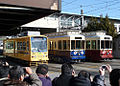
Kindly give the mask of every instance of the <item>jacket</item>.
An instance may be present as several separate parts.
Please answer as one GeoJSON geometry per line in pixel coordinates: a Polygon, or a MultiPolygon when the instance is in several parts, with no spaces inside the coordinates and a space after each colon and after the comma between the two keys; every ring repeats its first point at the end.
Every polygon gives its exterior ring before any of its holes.
{"type": "Polygon", "coordinates": [[[93,80],[92,85],[93,86],[106,86],[104,83],[105,77],[100,75],[96,75],[93,80]]]}
{"type": "Polygon", "coordinates": [[[42,82],[42,86],[52,86],[52,83],[50,77],[39,77],[39,78],[42,82]]]}
{"type": "Polygon", "coordinates": [[[36,74],[30,74],[29,77],[30,75],[30,79],[32,83],[33,84],[30,84],[26,82],[18,80],[13,80],[9,79],[0,81],[0,86],[42,86],[42,83],[36,74]]]}
{"type": "Polygon", "coordinates": [[[70,86],[91,86],[91,83],[89,79],[82,76],[80,77],[76,77],[72,78],[70,82],[70,86]]]}
{"type": "Polygon", "coordinates": [[[54,86],[69,86],[70,84],[70,80],[73,76],[69,74],[61,74],[60,76],[54,79],[52,83],[53,85],[54,86]]]}

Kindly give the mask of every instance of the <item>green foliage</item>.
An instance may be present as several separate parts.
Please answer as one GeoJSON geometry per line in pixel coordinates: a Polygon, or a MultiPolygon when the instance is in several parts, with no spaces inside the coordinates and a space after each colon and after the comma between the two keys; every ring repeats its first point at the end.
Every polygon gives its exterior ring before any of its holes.
{"type": "Polygon", "coordinates": [[[98,21],[97,19],[92,17],[89,22],[88,25],[84,30],[84,32],[96,31],[101,30],[105,30],[107,33],[108,34],[112,36],[112,37],[116,37],[117,36],[115,27],[114,26],[114,22],[110,21],[107,15],[105,16],[107,17],[103,18],[102,15],[98,21]]]}

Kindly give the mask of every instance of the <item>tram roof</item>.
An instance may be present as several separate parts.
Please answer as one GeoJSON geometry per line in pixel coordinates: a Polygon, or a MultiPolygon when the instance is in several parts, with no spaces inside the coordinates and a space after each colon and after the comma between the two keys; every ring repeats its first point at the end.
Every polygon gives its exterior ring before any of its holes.
{"type": "Polygon", "coordinates": [[[102,41],[102,39],[107,40],[107,39],[112,40],[112,36],[108,35],[96,35],[92,36],[85,36],[85,38],[97,39],[101,39],[102,41]]]}
{"type": "Polygon", "coordinates": [[[47,38],[55,38],[68,37],[83,37],[84,40],[85,38],[85,36],[81,34],[77,34],[79,35],[67,35],[55,36],[51,36],[47,38]]]}

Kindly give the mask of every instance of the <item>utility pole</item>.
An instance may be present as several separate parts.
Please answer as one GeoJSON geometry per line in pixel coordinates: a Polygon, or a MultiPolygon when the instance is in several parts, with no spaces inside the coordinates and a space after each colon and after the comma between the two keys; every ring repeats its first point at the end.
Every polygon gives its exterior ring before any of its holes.
{"type": "Polygon", "coordinates": [[[81,8],[81,19],[80,17],[81,21],[81,30],[85,29],[84,28],[84,21],[83,10],[81,8]]]}

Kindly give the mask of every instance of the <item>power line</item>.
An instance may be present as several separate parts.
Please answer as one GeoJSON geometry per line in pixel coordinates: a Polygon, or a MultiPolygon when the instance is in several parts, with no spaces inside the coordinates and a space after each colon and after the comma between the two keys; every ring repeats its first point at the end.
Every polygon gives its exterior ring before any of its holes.
{"type": "MultiPolygon", "coordinates": [[[[90,7],[92,7],[98,5],[109,3],[112,3],[120,0],[115,0],[117,1],[113,0],[109,0],[111,1],[100,2],[102,3],[97,3],[89,5],[79,5],[79,6],[78,8],[78,5],[74,5],[76,6],[75,9],[76,10],[77,9],[81,9],[79,7],[83,8],[90,7]]],[[[71,7],[73,6],[69,7],[69,9],[73,8],[71,7]]],[[[63,9],[65,9],[64,7],[63,9]]],[[[67,7],[66,9],[68,9],[67,7]]]]}
{"type": "Polygon", "coordinates": [[[77,1],[79,0],[72,0],[72,1],[67,3],[64,5],[62,6],[64,7],[68,5],[72,4],[77,1]]]}
{"type": "MultiPolygon", "coordinates": [[[[84,11],[85,14],[90,13],[96,11],[103,10],[101,9],[106,9],[105,6],[104,7],[98,8],[85,12],[84,11]]],[[[119,1],[116,2],[111,4],[106,7],[109,7],[115,5],[119,3],[120,3],[119,1]]]]}
{"type": "Polygon", "coordinates": [[[119,0],[114,1],[116,0],[111,0],[109,1],[105,1],[100,3],[96,3],[91,5],[82,5],[82,7],[90,7],[91,6],[104,4],[109,3],[114,3],[112,2],[116,1],[114,2],[119,1],[119,0]]]}

